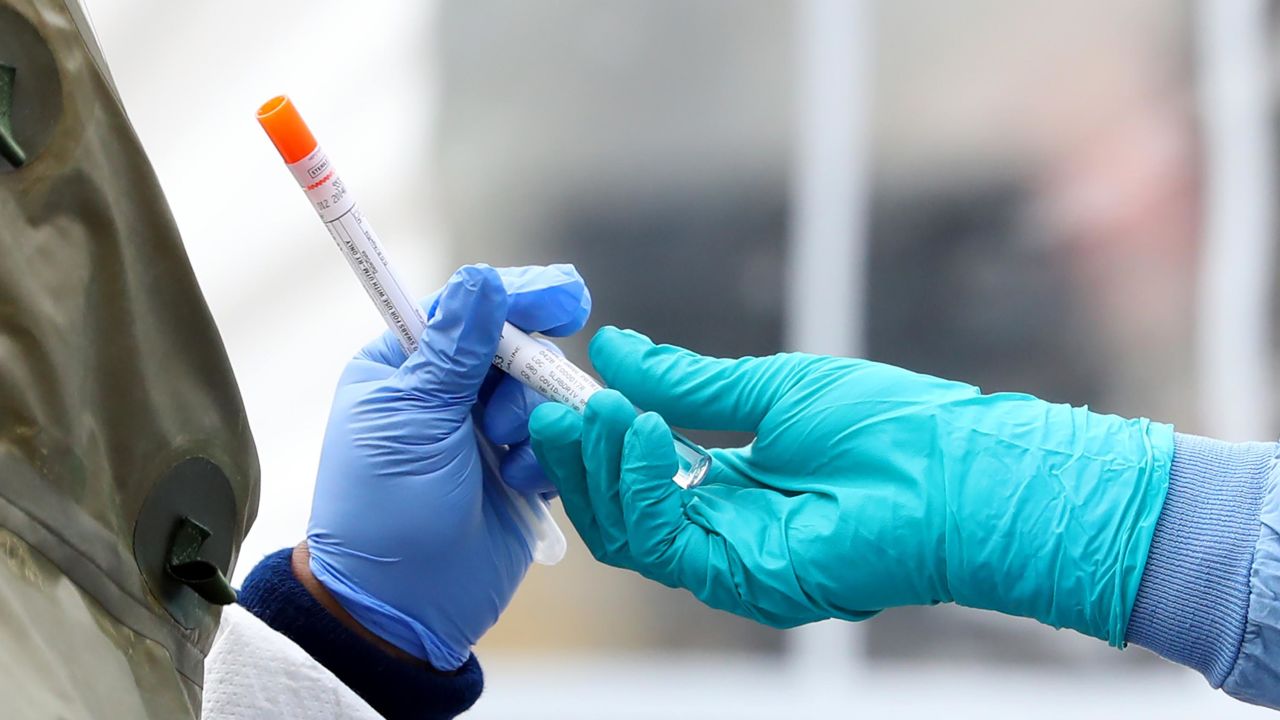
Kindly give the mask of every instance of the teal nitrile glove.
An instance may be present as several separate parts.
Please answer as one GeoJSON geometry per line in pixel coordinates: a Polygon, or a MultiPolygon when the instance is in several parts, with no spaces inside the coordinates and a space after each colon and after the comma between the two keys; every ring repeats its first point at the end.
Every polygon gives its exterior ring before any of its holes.
{"type": "Polygon", "coordinates": [[[534,451],[558,487],[567,513],[595,557],[674,587],[684,587],[708,605],[782,628],[827,618],[862,620],[887,607],[950,602],[1024,616],[1121,644],[1166,490],[1174,443],[1171,426],[1095,413],[1018,394],[983,395],[977,388],[869,361],[797,354],[734,360],[706,358],[674,346],[656,346],[637,333],[605,328],[591,342],[591,361],[612,390],[596,394],[581,417],[553,404],[536,409],[529,422],[534,451]],[[755,432],[756,438],[748,447],[712,451],[715,463],[704,485],[683,491],[670,481],[676,462],[664,417],[681,427],[755,432]],[[624,395],[641,407],[658,412],[637,417],[624,395]]]}
{"type": "Polygon", "coordinates": [[[491,366],[504,320],[532,332],[567,335],[581,329],[590,311],[590,294],[572,265],[497,269],[470,265],[457,271],[442,292],[424,302],[431,315],[420,348],[408,358],[389,331],[358,352],[340,378],[324,441],[307,536],[311,572],[363,626],[389,642],[441,670],[454,670],[466,661],[475,642],[497,621],[531,564],[531,552],[499,482],[531,493],[550,489],[529,446],[526,421],[533,407],[546,400],[491,366]]]}

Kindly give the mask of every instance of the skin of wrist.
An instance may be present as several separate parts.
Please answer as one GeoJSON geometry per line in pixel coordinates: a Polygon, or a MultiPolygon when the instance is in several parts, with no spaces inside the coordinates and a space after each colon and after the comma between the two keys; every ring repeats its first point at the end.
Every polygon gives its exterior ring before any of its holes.
{"type": "Polygon", "coordinates": [[[309,562],[310,553],[305,539],[293,548],[291,563],[293,574],[308,592],[328,613],[353,632],[381,651],[401,661],[415,665],[436,674],[449,675],[454,674],[438,670],[425,661],[415,657],[386,641],[363,626],[348,612],[343,608],[337,600],[311,572],[309,562]]]}

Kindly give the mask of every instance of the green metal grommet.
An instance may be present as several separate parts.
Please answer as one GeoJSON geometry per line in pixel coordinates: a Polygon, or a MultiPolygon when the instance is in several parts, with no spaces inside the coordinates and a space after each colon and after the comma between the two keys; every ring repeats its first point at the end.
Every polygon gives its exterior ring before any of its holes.
{"type": "Polygon", "coordinates": [[[226,604],[234,601],[234,591],[226,580],[230,574],[239,525],[236,499],[229,480],[218,465],[207,457],[197,455],[184,458],[173,465],[154,481],[136,517],[133,547],[138,566],[152,594],[173,618],[187,628],[201,627],[209,615],[211,605],[226,604]]]}
{"type": "Polygon", "coordinates": [[[15,138],[12,124],[13,110],[13,94],[17,71],[15,67],[0,63],[0,155],[14,168],[20,167],[26,163],[27,156],[15,138]]]}
{"type": "Polygon", "coordinates": [[[169,575],[188,587],[206,601],[215,605],[229,605],[236,601],[236,592],[219,568],[212,562],[200,558],[201,548],[211,535],[210,530],[188,517],[184,517],[179,520],[170,544],[166,568],[169,575]]]}
{"type": "MultiPolygon", "coordinates": [[[[28,172],[55,143],[64,118],[62,73],[52,47],[40,30],[13,3],[0,0],[0,185],[9,186],[4,175],[19,174],[34,179],[28,172]]],[[[74,133],[64,133],[68,138],[74,133]]]]}

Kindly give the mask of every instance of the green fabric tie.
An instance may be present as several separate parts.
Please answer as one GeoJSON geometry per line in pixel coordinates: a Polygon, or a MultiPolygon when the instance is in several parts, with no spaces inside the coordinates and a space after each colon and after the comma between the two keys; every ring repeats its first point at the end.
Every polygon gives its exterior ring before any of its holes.
{"type": "Polygon", "coordinates": [[[24,165],[27,159],[26,155],[13,136],[11,120],[12,116],[12,110],[13,90],[17,71],[15,67],[0,63],[0,156],[15,168],[24,165]]]}

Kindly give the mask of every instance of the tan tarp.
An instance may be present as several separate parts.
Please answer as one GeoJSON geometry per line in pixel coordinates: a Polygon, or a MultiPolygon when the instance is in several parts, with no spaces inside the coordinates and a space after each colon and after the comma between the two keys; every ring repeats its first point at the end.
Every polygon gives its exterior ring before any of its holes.
{"type": "Polygon", "coordinates": [[[228,570],[257,506],[258,465],[244,410],[223,346],[196,283],[160,188],[97,57],[96,45],[78,9],[58,0],[0,0],[0,62],[16,68],[13,129],[30,157],[25,167],[0,169],[0,718],[177,718],[198,716],[202,665],[216,628],[219,612],[180,586],[163,588],[166,578],[142,572],[137,557],[165,548],[134,548],[134,537],[166,537],[168,525],[145,532],[144,525],[166,515],[145,513],[143,507],[174,502],[152,491],[167,482],[169,496],[213,498],[187,510],[225,545],[219,562],[228,570]],[[190,458],[200,458],[202,471],[189,476],[171,470],[190,458]]]}

